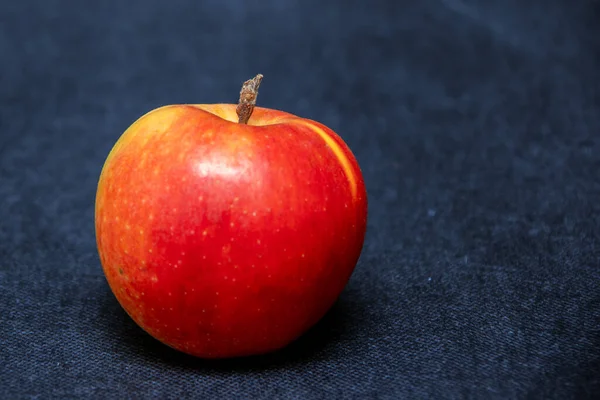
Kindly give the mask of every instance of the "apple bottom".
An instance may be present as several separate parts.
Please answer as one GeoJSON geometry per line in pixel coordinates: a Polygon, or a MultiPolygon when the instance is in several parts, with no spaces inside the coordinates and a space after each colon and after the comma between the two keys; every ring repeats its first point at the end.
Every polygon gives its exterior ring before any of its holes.
{"type": "Polygon", "coordinates": [[[143,250],[138,246],[137,251],[123,251],[119,248],[111,250],[111,244],[134,240],[118,230],[119,236],[110,234],[112,223],[103,227],[100,244],[102,265],[112,291],[129,316],[150,335],[172,348],[201,358],[226,358],[262,354],[285,347],[304,333],[326,314],[347,284],[360,254],[363,238],[363,225],[349,217],[350,209],[341,208],[336,211],[306,213],[302,225],[295,229],[276,222],[278,217],[256,223],[270,228],[267,233],[246,227],[237,219],[235,232],[225,220],[211,226],[215,227],[211,236],[207,224],[184,232],[171,232],[168,225],[151,228],[143,250]]]}
{"type": "MultiPolygon", "coordinates": [[[[275,297],[272,292],[268,295],[274,304],[269,306],[257,307],[247,310],[243,307],[233,306],[233,310],[217,314],[218,308],[208,311],[200,306],[185,311],[168,309],[164,311],[146,313],[147,317],[141,317],[126,310],[128,315],[146,332],[159,341],[176,350],[201,358],[210,359],[231,358],[265,354],[284,348],[300,337],[323,317],[335,302],[338,296],[321,297],[319,303],[308,309],[306,302],[300,307],[283,304],[302,304],[303,299],[293,299],[286,295],[275,297]],[[172,314],[160,318],[163,312],[172,314]],[[157,315],[156,319],[152,320],[152,315],[157,315]]],[[[227,307],[223,304],[220,308],[227,307]]]]}
{"type": "MultiPolygon", "coordinates": [[[[348,249],[344,254],[343,245],[338,254],[329,247],[329,256],[324,258],[316,251],[301,254],[296,258],[287,256],[285,266],[270,262],[261,264],[251,256],[238,264],[222,264],[218,268],[202,267],[202,263],[194,261],[194,254],[168,273],[165,268],[149,266],[138,275],[130,273],[126,276],[122,269],[115,274],[109,269],[106,274],[111,288],[122,306],[133,320],[150,335],[172,348],[201,358],[225,358],[263,354],[285,347],[304,333],[324,316],[334,303],[348,281],[358,257],[357,251],[348,249]],[[158,271],[158,273],[144,273],[144,271],[158,271]]],[[[293,250],[280,247],[267,252],[261,259],[279,257],[293,250]]]]}

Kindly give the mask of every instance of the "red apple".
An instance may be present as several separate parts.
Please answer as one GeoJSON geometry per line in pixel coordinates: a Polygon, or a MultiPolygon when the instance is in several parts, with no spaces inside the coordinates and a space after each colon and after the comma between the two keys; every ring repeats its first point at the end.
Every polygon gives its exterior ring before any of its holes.
{"type": "Polygon", "coordinates": [[[123,308],[136,323],[157,340],[180,351],[203,358],[221,358],[261,354],[285,347],[320,320],[340,295],[354,270],[363,246],[367,215],[367,195],[359,165],[348,147],[338,135],[322,124],[277,110],[253,107],[260,76],[245,83],[240,104],[170,105],[153,110],[140,118],[124,132],[106,159],[98,183],[95,214],[96,239],[101,263],[110,288],[123,308]]]}

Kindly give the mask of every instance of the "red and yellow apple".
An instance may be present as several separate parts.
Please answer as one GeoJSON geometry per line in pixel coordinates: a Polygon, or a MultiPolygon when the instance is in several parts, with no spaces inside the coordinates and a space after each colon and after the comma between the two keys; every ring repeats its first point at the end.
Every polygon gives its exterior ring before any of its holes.
{"type": "Polygon", "coordinates": [[[360,256],[366,231],[367,196],[360,168],[350,149],[338,135],[322,124],[277,110],[255,107],[247,123],[239,123],[235,104],[171,105],[150,111],[130,126],[119,139],[105,161],[97,188],[95,215],[96,240],[102,267],[110,288],[123,308],[138,325],[156,339],[180,351],[203,358],[222,358],[260,354],[283,348],[300,336],[325,315],[344,289],[360,256]]]}

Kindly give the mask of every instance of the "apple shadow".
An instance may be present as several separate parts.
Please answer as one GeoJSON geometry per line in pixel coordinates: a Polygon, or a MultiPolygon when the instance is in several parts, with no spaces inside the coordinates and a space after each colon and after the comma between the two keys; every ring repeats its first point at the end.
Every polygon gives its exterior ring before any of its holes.
{"type": "Polygon", "coordinates": [[[102,296],[100,313],[101,317],[97,319],[98,329],[113,332],[105,336],[110,340],[118,340],[111,346],[131,356],[145,359],[151,363],[159,362],[174,368],[196,369],[203,370],[217,370],[225,372],[246,372],[282,368],[304,363],[317,359],[326,359],[330,357],[335,357],[335,343],[343,337],[351,336],[359,325],[358,320],[363,320],[360,302],[353,300],[351,304],[343,294],[323,318],[303,335],[284,348],[267,354],[228,359],[206,360],[191,356],[166,346],[152,337],[139,327],[123,310],[110,290],[107,287],[102,296]]]}

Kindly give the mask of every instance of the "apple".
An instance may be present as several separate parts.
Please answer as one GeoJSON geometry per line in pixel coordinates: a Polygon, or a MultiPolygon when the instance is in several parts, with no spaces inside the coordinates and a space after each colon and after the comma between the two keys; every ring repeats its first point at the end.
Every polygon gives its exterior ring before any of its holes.
{"type": "Polygon", "coordinates": [[[349,147],[336,133],[322,124],[281,111],[254,106],[262,74],[244,83],[238,104],[169,105],[152,110],[133,123],[120,137],[106,158],[98,182],[95,207],[95,226],[97,246],[103,272],[114,295],[127,314],[144,330],[157,340],[177,350],[197,357],[211,359],[258,355],[281,349],[295,340],[322,318],[341,294],[355,268],[363,247],[367,218],[367,195],[361,170],[349,147]]]}

